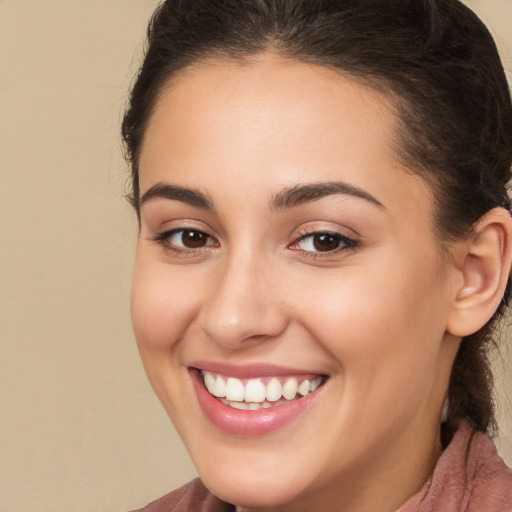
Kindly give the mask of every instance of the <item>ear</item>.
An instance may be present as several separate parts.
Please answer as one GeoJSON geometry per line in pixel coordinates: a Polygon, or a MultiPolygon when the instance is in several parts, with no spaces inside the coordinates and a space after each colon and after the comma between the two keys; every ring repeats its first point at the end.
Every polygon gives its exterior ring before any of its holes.
{"type": "Polygon", "coordinates": [[[459,282],[452,310],[448,318],[447,331],[456,336],[463,337],[474,333],[487,323],[498,307],[502,299],[509,276],[512,258],[512,219],[508,211],[502,208],[494,208],[478,220],[474,227],[474,234],[462,245],[461,253],[457,252],[457,270],[461,278],[459,282]]]}

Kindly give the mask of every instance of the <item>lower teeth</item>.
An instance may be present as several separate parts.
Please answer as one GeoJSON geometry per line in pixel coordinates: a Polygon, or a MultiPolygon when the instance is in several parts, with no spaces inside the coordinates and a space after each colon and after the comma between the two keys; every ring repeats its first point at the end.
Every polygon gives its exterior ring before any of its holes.
{"type": "Polygon", "coordinates": [[[266,400],[262,403],[252,402],[244,402],[246,401],[239,402],[233,401],[229,401],[224,398],[218,398],[222,403],[236,409],[243,410],[256,410],[269,408],[281,405],[293,401],[282,398],[279,400],[274,402],[270,402],[266,400]]]}

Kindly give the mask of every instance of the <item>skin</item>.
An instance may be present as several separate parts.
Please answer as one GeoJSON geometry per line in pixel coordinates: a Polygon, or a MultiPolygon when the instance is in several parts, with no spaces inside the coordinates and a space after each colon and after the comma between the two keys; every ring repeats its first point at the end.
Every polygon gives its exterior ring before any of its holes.
{"type": "Polygon", "coordinates": [[[209,62],[189,68],[163,90],[146,131],[140,159],[141,196],[159,183],[199,190],[214,205],[211,210],[176,199],[153,197],[142,204],[132,295],[132,318],[139,349],[149,380],[183,440],[205,484],[223,500],[258,511],[394,511],[421,488],[440,454],[439,419],[452,364],[461,338],[447,332],[462,278],[453,258],[443,256],[433,229],[433,202],[429,187],[418,177],[400,165],[394,151],[396,122],[387,98],[332,71],[266,54],[249,63],[209,62]],[[196,360],[242,363],[268,363],[302,369],[329,376],[312,407],[285,427],[261,436],[239,437],[217,430],[201,412],[187,369],[196,360]],[[347,193],[332,194],[289,207],[269,206],[279,192],[300,185],[340,181],[369,194],[381,204],[347,193]],[[356,241],[355,247],[341,245],[336,251],[317,252],[310,238],[300,238],[311,233],[337,233],[356,241]],[[180,235],[154,241],[160,233],[181,228],[196,229],[209,235],[203,247],[184,249],[180,235]]]}

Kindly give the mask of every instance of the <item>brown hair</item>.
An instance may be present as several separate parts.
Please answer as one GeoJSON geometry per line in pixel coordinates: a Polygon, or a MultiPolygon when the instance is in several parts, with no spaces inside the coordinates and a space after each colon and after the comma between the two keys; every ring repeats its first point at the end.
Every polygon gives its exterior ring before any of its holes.
{"type": "MultiPolygon", "coordinates": [[[[132,176],[131,201],[138,213],[139,202],[138,160],[146,126],[163,87],[174,75],[192,63],[209,58],[242,59],[267,51],[287,57],[328,67],[387,93],[393,99],[400,123],[398,155],[411,171],[419,173],[432,187],[436,203],[435,226],[442,241],[468,236],[475,222],[493,207],[500,206],[510,210],[507,188],[512,163],[512,107],[506,79],[494,41],[484,25],[471,10],[456,0],[166,0],[158,7],[149,25],[146,55],[132,90],[122,129],[132,176]]],[[[448,420],[463,417],[483,431],[495,426],[491,372],[488,359],[488,350],[496,320],[502,315],[511,290],[508,285],[503,301],[491,321],[476,333],[464,338],[454,364],[450,383],[448,420]]]]}

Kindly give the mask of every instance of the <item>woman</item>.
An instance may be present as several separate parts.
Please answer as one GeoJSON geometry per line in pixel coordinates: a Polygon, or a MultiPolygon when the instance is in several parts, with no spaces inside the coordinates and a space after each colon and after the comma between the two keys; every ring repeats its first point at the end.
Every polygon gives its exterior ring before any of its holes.
{"type": "Polygon", "coordinates": [[[486,356],[494,323],[504,311],[512,256],[512,224],[506,187],[512,160],[512,107],[501,63],[489,32],[469,9],[456,0],[321,0],[172,0],[162,3],[150,24],[147,54],[135,84],[122,129],[132,167],[133,203],[140,220],[132,299],[133,324],[142,360],[151,384],[186,445],[201,478],[148,506],[145,511],[271,510],[276,511],[512,511],[512,473],[499,458],[487,433],[494,427],[491,376],[486,356]]]}

